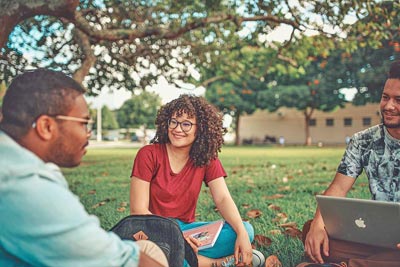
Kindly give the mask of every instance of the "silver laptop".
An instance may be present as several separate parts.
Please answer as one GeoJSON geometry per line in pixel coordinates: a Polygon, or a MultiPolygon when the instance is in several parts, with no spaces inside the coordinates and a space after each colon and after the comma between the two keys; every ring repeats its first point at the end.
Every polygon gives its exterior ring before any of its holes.
{"type": "Polygon", "coordinates": [[[332,238],[371,245],[391,248],[395,248],[400,241],[400,203],[348,198],[317,195],[316,199],[322,215],[328,235],[332,238]]]}

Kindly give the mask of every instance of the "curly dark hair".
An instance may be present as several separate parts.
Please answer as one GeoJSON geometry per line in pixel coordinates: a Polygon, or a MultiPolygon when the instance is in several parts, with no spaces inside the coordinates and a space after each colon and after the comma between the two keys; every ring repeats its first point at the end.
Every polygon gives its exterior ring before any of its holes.
{"type": "Polygon", "coordinates": [[[196,118],[197,122],[197,127],[196,138],[191,148],[189,155],[193,161],[195,166],[205,166],[213,159],[217,158],[218,152],[220,152],[224,142],[223,135],[228,131],[223,126],[223,120],[222,115],[216,107],[209,103],[205,98],[198,96],[184,94],[161,107],[158,112],[155,122],[157,128],[155,136],[150,142],[163,144],[170,143],[168,136],[168,121],[175,112],[179,117],[185,112],[189,118],[196,118]]]}

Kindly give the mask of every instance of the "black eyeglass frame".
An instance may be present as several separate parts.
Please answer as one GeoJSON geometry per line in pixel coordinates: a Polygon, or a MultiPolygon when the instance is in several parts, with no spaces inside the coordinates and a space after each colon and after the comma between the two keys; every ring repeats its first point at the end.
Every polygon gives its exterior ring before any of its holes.
{"type": "Polygon", "coordinates": [[[192,129],[193,125],[198,125],[187,120],[185,120],[181,122],[180,122],[177,120],[173,118],[172,118],[168,120],[168,128],[171,129],[176,129],[178,126],[179,125],[182,131],[186,133],[190,131],[192,129]],[[187,123],[191,126],[187,129],[184,129],[183,123],[187,123]],[[174,127],[171,127],[171,122],[177,123],[176,124],[174,127]]]}

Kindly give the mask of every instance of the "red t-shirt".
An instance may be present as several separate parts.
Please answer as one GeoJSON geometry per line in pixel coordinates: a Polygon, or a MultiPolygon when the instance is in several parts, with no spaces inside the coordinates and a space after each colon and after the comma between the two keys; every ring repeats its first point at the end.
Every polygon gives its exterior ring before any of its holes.
{"type": "Polygon", "coordinates": [[[203,181],[207,184],[214,179],[227,176],[219,159],[212,160],[207,166],[199,167],[195,167],[192,160],[190,158],[178,175],[172,171],[170,165],[165,144],[153,144],[142,147],[138,152],[134,161],[131,177],[134,176],[145,181],[150,182],[150,191],[149,210],[154,214],[162,216],[176,218],[186,222],[191,222],[195,221],[195,215],[196,205],[203,181]]]}

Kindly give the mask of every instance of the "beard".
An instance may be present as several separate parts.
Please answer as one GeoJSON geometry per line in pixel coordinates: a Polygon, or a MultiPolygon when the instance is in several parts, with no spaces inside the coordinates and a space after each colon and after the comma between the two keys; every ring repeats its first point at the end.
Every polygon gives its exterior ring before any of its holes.
{"type": "Polygon", "coordinates": [[[78,166],[81,162],[83,154],[81,155],[80,156],[80,151],[81,150],[77,149],[76,144],[71,144],[66,141],[66,139],[60,136],[53,144],[51,148],[52,162],[61,167],[64,167],[69,168],[78,166]]]}
{"type": "Polygon", "coordinates": [[[390,129],[400,128],[400,117],[399,115],[399,120],[396,122],[389,122],[385,121],[384,115],[381,115],[381,120],[383,124],[386,128],[392,128],[390,129]]]}

